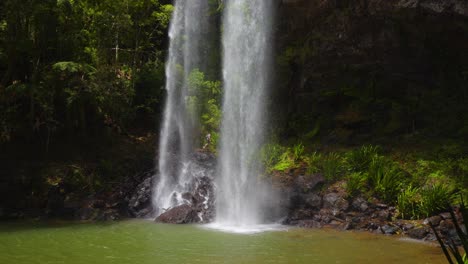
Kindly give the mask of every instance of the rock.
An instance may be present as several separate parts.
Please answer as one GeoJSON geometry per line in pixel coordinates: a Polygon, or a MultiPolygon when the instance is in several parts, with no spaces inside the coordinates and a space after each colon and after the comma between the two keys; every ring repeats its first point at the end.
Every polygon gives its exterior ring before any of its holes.
{"type": "Polygon", "coordinates": [[[346,222],[343,227],[343,230],[350,230],[354,229],[353,223],[351,222],[346,222]]]}
{"type": "Polygon", "coordinates": [[[320,209],[322,205],[322,197],[314,193],[313,193],[304,197],[305,205],[311,208],[318,209],[320,209]]]}
{"type": "Polygon", "coordinates": [[[326,224],[328,224],[333,220],[328,216],[322,216],[322,222],[326,224]]]}
{"type": "Polygon", "coordinates": [[[449,13],[447,14],[453,13],[464,16],[468,16],[468,2],[461,0],[400,0],[396,6],[404,8],[419,8],[428,10],[435,13],[449,13]]]}
{"type": "Polygon", "coordinates": [[[383,234],[392,235],[397,233],[399,229],[400,228],[388,225],[383,225],[382,227],[381,225],[381,230],[383,234]]]}
{"type": "Polygon", "coordinates": [[[352,203],[352,207],[356,210],[361,212],[365,212],[369,207],[368,203],[361,197],[359,197],[355,199],[354,200],[352,203]]]}
{"type": "Polygon", "coordinates": [[[293,193],[289,198],[289,202],[288,206],[289,210],[295,210],[301,208],[302,208],[305,206],[305,202],[304,197],[302,194],[298,193],[293,193]]]}
{"type": "Polygon", "coordinates": [[[405,223],[402,227],[403,231],[408,231],[414,228],[415,226],[412,224],[407,223],[406,225],[405,223]]]}
{"type": "Polygon", "coordinates": [[[408,236],[412,238],[419,239],[423,239],[429,232],[426,228],[422,227],[420,228],[415,228],[408,231],[408,236]]]}
{"type": "Polygon", "coordinates": [[[320,222],[313,220],[301,220],[297,222],[297,226],[305,228],[321,228],[322,226],[320,222]]]}
{"type": "Polygon", "coordinates": [[[313,191],[316,187],[324,183],[325,183],[325,178],[320,174],[312,174],[314,175],[302,176],[298,176],[294,182],[293,187],[294,191],[298,193],[309,193],[313,191]]]}
{"type": "Polygon", "coordinates": [[[201,221],[197,213],[190,205],[185,204],[170,209],[156,218],[156,222],[164,223],[177,224],[182,224],[197,223],[201,221]]]}
{"type": "Polygon", "coordinates": [[[437,239],[435,235],[431,232],[430,232],[426,235],[427,236],[422,239],[425,241],[436,241],[437,239]]]}
{"type": "Polygon", "coordinates": [[[386,210],[382,210],[377,212],[377,218],[383,221],[386,221],[391,220],[391,215],[389,211],[386,210]]]}
{"type": "Polygon", "coordinates": [[[376,204],[375,206],[380,209],[387,209],[388,207],[388,205],[384,204],[376,204]]]}
{"type": "Polygon", "coordinates": [[[286,221],[292,222],[301,220],[313,218],[315,219],[318,215],[314,215],[314,214],[312,211],[308,210],[293,210],[295,211],[290,211],[286,221]]]}
{"type": "Polygon", "coordinates": [[[441,218],[445,220],[448,219],[452,219],[452,217],[450,213],[449,212],[445,212],[438,215],[441,217],[443,217],[441,218]]]}
{"type": "Polygon", "coordinates": [[[213,154],[209,152],[201,151],[197,151],[192,154],[191,160],[195,162],[199,165],[206,167],[213,168],[215,167],[216,160],[216,156],[213,154]]]}
{"type": "Polygon", "coordinates": [[[379,225],[376,224],[372,222],[371,222],[367,224],[366,227],[368,230],[375,230],[380,228],[379,225]]]}
{"type": "Polygon", "coordinates": [[[128,209],[131,215],[138,218],[150,216],[153,210],[152,209],[151,199],[152,195],[152,189],[153,177],[149,177],[139,184],[136,188],[129,200],[128,205],[128,209]]]}
{"type": "MultiPolygon", "coordinates": [[[[156,221],[159,222],[176,224],[199,223],[206,223],[211,222],[214,218],[214,187],[211,178],[207,177],[195,177],[191,185],[191,191],[183,193],[182,197],[185,201],[183,205],[175,206],[157,217],[156,221]]],[[[153,212],[147,207],[143,207],[146,209],[139,209],[139,213],[143,215],[153,212]]]]}
{"type": "Polygon", "coordinates": [[[115,221],[121,218],[117,210],[109,209],[111,210],[98,210],[98,214],[94,220],[101,221],[115,221]]]}
{"type": "Polygon", "coordinates": [[[190,192],[187,192],[182,194],[182,198],[186,200],[188,202],[192,203],[194,201],[194,197],[193,196],[190,192]]]}
{"type": "Polygon", "coordinates": [[[437,216],[433,216],[425,219],[423,222],[423,224],[427,225],[432,224],[434,226],[438,226],[441,221],[442,221],[442,217],[438,215],[437,216]]]}
{"type": "Polygon", "coordinates": [[[82,221],[89,220],[94,220],[98,217],[99,213],[99,210],[94,208],[87,207],[85,208],[78,209],[76,213],[75,214],[75,218],[82,221]]]}
{"type": "Polygon", "coordinates": [[[330,225],[333,227],[337,227],[343,224],[341,223],[343,222],[335,220],[331,220],[329,224],[330,225]]]}
{"type": "Polygon", "coordinates": [[[210,222],[214,219],[215,213],[215,205],[214,188],[213,183],[211,178],[207,177],[203,177],[197,178],[195,190],[193,194],[193,202],[192,206],[197,212],[200,219],[200,223],[206,223],[210,222]]]}
{"type": "MultiPolygon", "coordinates": [[[[333,209],[338,210],[343,212],[349,209],[349,202],[341,195],[337,193],[329,193],[323,196],[323,208],[329,209],[333,209]]],[[[336,213],[333,214],[336,215],[336,213]]]]}

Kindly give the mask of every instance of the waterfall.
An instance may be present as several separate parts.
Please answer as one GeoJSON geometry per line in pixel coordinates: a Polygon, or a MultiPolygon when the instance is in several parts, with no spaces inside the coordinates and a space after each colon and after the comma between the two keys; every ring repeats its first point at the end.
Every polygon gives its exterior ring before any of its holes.
{"type": "Polygon", "coordinates": [[[166,65],[166,86],[167,96],[159,144],[159,172],[153,192],[153,205],[156,216],[162,213],[167,209],[183,203],[182,193],[189,191],[193,177],[189,171],[190,161],[189,157],[195,147],[198,124],[196,112],[188,107],[188,95],[197,91],[190,91],[187,78],[193,69],[204,69],[204,62],[204,34],[207,30],[208,24],[208,0],[176,0],[172,19],[169,31],[170,44],[168,57],[166,65]]]}
{"type": "Polygon", "coordinates": [[[264,131],[266,123],[265,102],[270,79],[269,70],[272,48],[271,37],[274,1],[266,0],[230,0],[225,7],[223,21],[223,75],[224,83],[223,116],[219,151],[216,205],[216,223],[220,225],[243,227],[257,225],[263,223],[265,204],[271,200],[266,187],[260,182],[259,149],[264,139],[264,131]]]}

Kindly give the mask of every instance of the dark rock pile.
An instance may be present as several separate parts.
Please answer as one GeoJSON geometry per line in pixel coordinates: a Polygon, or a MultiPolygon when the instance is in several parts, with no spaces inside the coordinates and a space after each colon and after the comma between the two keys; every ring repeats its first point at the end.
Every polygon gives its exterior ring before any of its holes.
{"type": "Polygon", "coordinates": [[[214,154],[199,151],[192,155],[191,164],[189,167],[190,172],[192,175],[193,181],[191,184],[190,191],[183,194],[184,203],[178,206],[168,209],[162,214],[156,218],[157,222],[178,224],[195,223],[206,223],[211,222],[214,218],[214,191],[213,178],[216,165],[216,160],[214,154]]]}
{"type": "MultiPolygon", "coordinates": [[[[457,241],[458,237],[455,230],[452,217],[449,213],[443,213],[439,215],[433,216],[421,221],[396,220],[397,212],[395,207],[380,203],[377,199],[365,199],[361,197],[350,199],[342,186],[344,182],[339,182],[324,190],[321,187],[324,180],[321,175],[312,175],[310,176],[299,176],[292,186],[290,191],[288,212],[284,224],[297,226],[307,228],[321,228],[325,227],[343,230],[350,230],[367,231],[375,233],[388,235],[403,234],[409,236],[410,238],[428,241],[435,241],[436,239],[429,225],[429,223],[436,227],[436,230],[446,238],[450,238],[457,241]]],[[[461,216],[456,218],[461,221],[461,216]]],[[[463,226],[463,221],[459,223],[463,226]]]]}
{"type": "Polygon", "coordinates": [[[177,224],[198,223],[206,223],[211,222],[214,218],[214,188],[211,177],[203,177],[195,180],[196,181],[194,191],[183,194],[183,197],[186,203],[169,209],[165,212],[156,218],[156,222],[177,224]]]}

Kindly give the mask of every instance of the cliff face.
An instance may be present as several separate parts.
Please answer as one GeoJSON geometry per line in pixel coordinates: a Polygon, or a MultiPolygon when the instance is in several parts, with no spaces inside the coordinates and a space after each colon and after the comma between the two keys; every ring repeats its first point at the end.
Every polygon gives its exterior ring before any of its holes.
{"type": "Polygon", "coordinates": [[[284,106],[277,116],[286,126],[281,127],[284,137],[323,134],[331,141],[346,142],[378,136],[386,137],[390,135],[422,133],[433,136],[466,136],[468,131],[468,120],[466,116],[468,95],[468,2],[460,0],[284,0],[280,3],[277,33],[277,94],[278,102],[284,106]]]}

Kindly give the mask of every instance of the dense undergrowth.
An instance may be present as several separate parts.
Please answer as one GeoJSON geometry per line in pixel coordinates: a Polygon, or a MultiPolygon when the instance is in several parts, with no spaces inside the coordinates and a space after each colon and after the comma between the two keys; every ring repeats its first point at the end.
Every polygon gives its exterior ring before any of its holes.
{"type": "Polygon", "coordinates": [[[436,150],[426,151],[402,152],[371,145],[365,145],[352,149],[338,149],[331,151],[310,151],[301,142],[291,146],[285,146],[275,143],[269,143],[262,148],[261,157],[267,175],[275,175],[279,178],[294,175],[294,171],[300,169],[306,172],[306,175],[321,174],[329,184],[342,181],[350,199],[361,195],[370,199],[376,198],[382,202],[397,206],[400,218],[407,219],[419,219],[447,210],[447,205],[458,202],[457,193],[467,193],[468,177],[468,160],[462,147],[457,145],[444,145],[436,150]]]}

